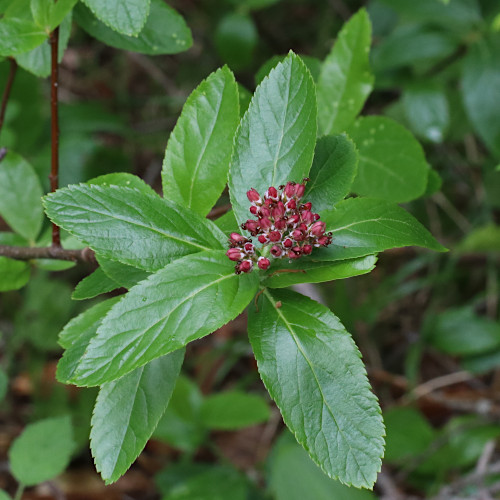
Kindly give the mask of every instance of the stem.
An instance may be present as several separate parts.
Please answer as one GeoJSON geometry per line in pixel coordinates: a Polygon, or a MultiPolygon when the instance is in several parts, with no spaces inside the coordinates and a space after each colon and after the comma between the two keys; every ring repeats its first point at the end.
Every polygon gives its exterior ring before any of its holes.
{"type": "MultiPolygon", "coordinates": [[[[50,33],[51,59],[51,155],[51,172],[49,176],[51,192],[57,191],[58,186],[59,160],[59,133],[58,110],[58,56],[59,34],[59,28],[57,27],[50,33]]],[[[52,225],[52,246],[61,248],[60,233],[60,229],[54,222],[52,225]]]]}
{"type": "Polygon", "coordinates": [[[5,89],[2,98],[0,110],[0,134],[3,125],[7,106],[8,101],[13,83],[16,73],[17,67],[17,63],[14,58],[9,58],[10,62],[10,70],[5,89]]]}
{"type": "Polygon", "coordinates": [[[77,262],[96,263],[95,254],[89,247],[79,250],[72,250],[64,249],[60,246],[42,247],[24,247],[0,245],[0,256],[8,257],[13,259],[25,261],[35,259],[50,259],[65,260],[77,262]]]}
{"type": "Polygon", "coordinates": [[[22,483],[19,483],[18,488],[15,495],[14,500],[21,500],[25,487],[22,483]]]}

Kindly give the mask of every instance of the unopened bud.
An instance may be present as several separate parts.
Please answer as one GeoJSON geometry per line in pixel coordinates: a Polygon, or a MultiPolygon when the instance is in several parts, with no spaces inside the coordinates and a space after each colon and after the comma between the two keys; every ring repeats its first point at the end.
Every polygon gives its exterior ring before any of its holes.
{"type": "Polygon", "coordinates": [[[295,187],[295,193],[296,197],[300,199],[304,195],[305,189],[305,185],[303,184],[297,184],[295,187]]]}
{"type": "Polygon", "coordinates": [[[278,231],[271,231],[269,234],[269,240],[272,242],[276,242],[280,241],[281,237],[281,233],[278,231]]]}
{"type": "Polygon", "coordinates": [[[306,210],[301,213],[301,215],[302,219],[305,223],[310,224],[314,222],[314,217],[311,211],[306,210]]]}
{"type": "Polygon", "coordinates": [[[297,241],[302,241],[304,238],[304,234],[301,230],[297,229],[291,233],[293,239],[297,241]]]}
{"type": "Polygon", "coordinates": [[[310,255],[313,249],[312,245],[305,245],[302,247],[302,251],[304,255],[310,255]]]}
{"type": "Polygon", "coordinates": [[[317,237],[321,237],[324,234],[326,225],[323,221],[316,221],[312,226],[310,230],[311,234],[312,234],[317,237]]]}
{"type": "Polygon", "coordinates": [[[278,258],[279,257],[282,255],[283,251],[281,247],[277,245],[273,245],[275,246],[272,246],[270,251],[273,256],[278,258]]]}
{"type": "Polygon", "coordinates": [[[301,206],[301,209],[302,207],[305,211],[306,210],[310,211],[312,207],[312,203],[310,202],[308,202],[301,206]]]}
{"type": "Polygon", "coordinates": [[[234,232],[233,231],[230,235],[230,239],[232,243],[238,243],[236,244],[242,243],[246,241],[246,238],[238,233],[234,232]]]}
{"type": "Polygon", "coordinates": [[[257,215],[258,211],[258,210],[257,206],[253,205],[252,205],[249,210],[252,215],[257,215]]]}
{"type": "Polygon", "coordinates": [[[252,188],[248,191],[247,192],[247,197],[250,202],[255,203],[261,203],[261,198],[258,192],[253,188],[252,188]]]}
{"type": "Polygon", "coordinates": [[[276,219],[274,225],[277,230],[281,230],[285,229],[286,225],[286,221],[283,219],[276,219]]]}
{"type": "Polygon", "coordinates": [[[267,230],[271,228],[272,224],[272,223],[269,218],[265,217],[264,216],[261,220],[260,218],[260,226],[263,230],[267,230]]]}
{"type": "Polygon", "coordinates": [[[264,206],[260,209],[260,213],[261,217],[270,217],[271,213],[271,211],[268,207],[264,206]]]}
{"type": "Polygon", "coordinates": [[[286,207],[287,205],[287,209],[291,210],[295,210],[297,206],[295,199],[292,199],[288,201],[286,207]]]}
{"type": "Polygon", "coordinates": [[[288,253],[288,257],[291,259],[296,259],[300,257],[300,253],[297,253],[292,250],[291,249],[288,253]]]}
{"type": "Polygon", "coordinates": [[[232,261],[237,261],[241,260],[244,256],[243,252],[241,252],[241,250],[237,248],[230,248],[226,253],[227,257],[232,261]]]}
{"type": "Polygon", "coordinates": [[[268,237],[266,235],[262,234],[258,236],[258,241],[263,244],[267,243],[268,241],[268,237]]]}
{"type": "Polygon", "coordinates": [[[267,270],[270,265],[270,260],[266,258],[261,256],[258,260],[258,267],[262,270],[267,270]]]}
{"type": "Polygon", "coordinates": [[[318,245],[321,246],[325,246],[329,245],[330,241],[330,239],[326,236],[321,236],[317,241],[318,245]]]}
{"type": "Polygon", "coordinates": [[[242,228],[250,232],[250,233],[257,233],[259,230],[259,221],[253,220],[247,220],[242,226],[242,228]]]}
{"type": "Polygon", "coordinates": [[[254,247],[255,246],[251,243],[245,243],[244,248],[245,252],[248,254],[253,254],[255,250],[254,247]]]}
{"type": "Polygon", "coordinates": [[[267,191],[266,193],[266,197],[276,200],[278,199],[278,193],[275,187],[271,186],[267,191]]]}
{"type": "Polygon", "coordinates": [[[283,242],[283,246],[287,248],[291,248],[293,246],[293,242],[290,238],[286,238],[283,242]]]}
{"type": "Polygon", "coordinates": [[[295,184],[290,182],[288,182],[285,187],[284,192],[287,198],[292,198],[295,194],[295,184]]]}
{"type": "Polygon", "coordinates": [[[239,268],[240,272],[248,273],[251,272],[251,271],[253,267],[253,262],[250,260],[244,260],[239,264],[239,268]]]}
{"type": "Polygon", "coordinates": [[[293,214],[295,215],[290,216],[287,221],[288,225],[293,225],[297,224],[300,220],[300,216],[296,214],[293,214]]]}
{"type": "Polygon", "coordinates": [[[283,203],[284,202],[279,201],[275,207],[273,208],[271,212],[272,216],[275,220],[284,216],[285,212],[285,207],[283,203]]]}

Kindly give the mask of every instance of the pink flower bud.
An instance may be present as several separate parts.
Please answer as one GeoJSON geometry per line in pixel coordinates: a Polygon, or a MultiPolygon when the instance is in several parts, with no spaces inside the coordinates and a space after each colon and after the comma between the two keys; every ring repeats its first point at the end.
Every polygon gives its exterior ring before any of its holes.
{"type": "Polygon", "coordinates": [[[289,182],[285,185],[284,192],[287,198],[292,198],[295,194],[295,183],[289,182]]]}
{"type": "Polygon", "coordinates": [[[292,250],[291,249],[288,253],[288,257],[291,259],[295,259],[300,258],[300,253],[296,253],[292,250]]]}
{"type": "Polygon", "coordinates": [[[281,256],[283,252],[281,247],[277,245],[273,245],[275,246],[272,246],[270,251],[273,256],[278,258],[279,257],[281,256]]]}
{"type": "Polygon", "coordinates": [[[234,232],[233,231],[230,235],[230,239],[232,243],[236,243],[237,244],[242,243],[246,241],[246,238],[238,233],[234,232]]]}
{"type": "Polygon", "coordinates": [[[257,215],[258,211],[258,210],[257,206],[253,206],[255,205],[251,206],[249,210],[252,215],[257,215]]]}
{"type": "Polygon", "coordinates": [[[277,230],[281,230],[285,229],[286,225],[286,221],[283,219],[276,219],[274,225],[277,230]]]}
{"type": "Polygon", "coordinates": [[[262,229],[263,230],[267,230],[271,228],[272,224],[272,223],[269,218],[265,217],[262,217],[264,218],[260,219],[260,226],[262,229]]]}
{"type": "Polygon", "coordinates": [[[302,241],[304,238],[305,237],[303,232],[301,230],[297,229],[291,233],[292,238],[297,241],[302,241]]]}
{"type": "Polygon", "coordinates": [[[292,248],[292,250],[295,254],[300,255],[301,255],[302,251],[302,249],[298,246],[296,246],[292,248]]]}
{"type": "Polygon", "coordinates": [[[303,184],[297,184],[295,187],[295,193],[296,197],[300,199],[304,195],[305,189],[305,185],[303,184]]]}
{"type": "Polygon", "coordinates": [[[275,187],[271,186],[267,191],[266,193],[266,197],[269,198],[276,200],[278,199],[278,193],[275,187]]]}
{"type": "Polygon", "coordinates": [[[248,273],[252,271],[253,266],[253,262],[250,260],[243,260],[239,265],[239,271],[241,272],[248,273]]]}
{"type": "Polygon", "coordinates": [[[295,210],[297,206],[295,199],[292,199],[288,201],[286,205],[287,209],[291,210],[295,210]]]}
{"type": "Polygon", "coordinates": [[[285,212],[285,207],[283,203],[284,202],[279,201],[275,207],[273,208],[271,212],[272,216],[275,220],[284,216],[285,212]]]}
{"type": "Polygon", "coordinates": [[[302,219],[305,223],[310,224],[314,222],[314,217],[312,213],[312,212],[305,210],[307,211],[303,211],[301,214],[302,219]]]}
{"type": "Polygon", "coordinates": [[[302,248],[303,254],[305,255],[310,255],[313,249],[312,245],[304,245],[302,248]]]}
{"type": "Polygon", "coordinates": [[[259,234],[258,241],[263,244],[264,244],[268,242],[268,237],[266,235],[262,234],[260,236],[259,234]]]}
{"type": "Polygon", "coordinates": [[[283,246],[287,248],[291,248],[293,246],[293,242],[290,238],[286,238],[283,242],[283,246]]]}
{"type": "Polygon", "coordinates": [[[320,215],[316,213],[313,214],[314,221],[316,221],[320,219],[320,215]]]}
{"type": "Polygon", "coordinates": [[[242,228],[248,231],[253,234],[256,234],[259,230],[259,221],[253,220],[247,220],[242,226],[242,228]]]}
{"type": "Polygon", "coordinates": [[[310,202],[308,202],[304,204],[301,207],[301,209],[310,211],[312,207],[312,203],[310,202]]]}
{"type": "Polygon", "coordinates": [[[307,232],[308,228],[308,226],[304,223],[302,223],[298,225],[298,229],[304,232],[304,233],[307,232]]]}
{"type": "Polygon", "coordinates": [[[258,267],[262,270],[267,270],[270,265],[270,260],[266,258],[261,256],[258,260],[258,267]]]}
{"type": "Polygon", "coordinates": [[[241,250],[237,248],[230,248],[226,253],[226,254],[231,261],[237,261],[241,260],[244,256],[243,252],[241,252],[241,250]]]}
{"type": "Polygon", "coordinates": [[[277,242],[281,240],[281,233],[278,231],[271,231],[269,234],[269,240],[272,242],[277,242]]]}
{"type": "Polygon", "coordinates": [[[271,213],[271,211],[268,207],[264,206],[260,209],[260,216],[263,217],[270,217],[271,213]]]}
{"type": "Polygon", "coordinates": [[[323,236],[323,235],[325,231],[326,224],[322,221],[316,221],[311,227],[310,231],[314,236],[319,237],[323,236]]]}
{"type": "Polygon", "coordinates": [[[325,246],[329,245],[331,241],[330,240],[327,236],[322,236],[317,240],[317,244],[320,246],[325,246]]]}
{"type": "Polygon", "coordinates": [[[258,192],[253,188],[252,188],[248,191],[247,192],[247,197],[250,202],[255,203],[261,203],[261,198],[258,192]]]}
{"type": "Polygon", "coordinates": [[[248,254],[253,254],[255,250],[254,247],[255,246],[251,243],[245,243],[244,248],[245,252],[248,254]]]}
{"type": "Polygon", "coordinates": [[[287,221],[288,225],[293,225],[297,224],[300,220],[300,216],[296,214],[293,214],[295,215],[290,216],[287,221]]]}

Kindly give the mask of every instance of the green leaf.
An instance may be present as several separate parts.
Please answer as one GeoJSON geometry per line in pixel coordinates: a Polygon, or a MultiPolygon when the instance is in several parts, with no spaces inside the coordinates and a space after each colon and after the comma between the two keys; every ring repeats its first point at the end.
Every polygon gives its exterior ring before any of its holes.
{"type": "Polygon", "coordinates": [[[156,192],[138,176],[129,173],[121,172],[116,173],[107,174],[96,177],[87,181],[86,184],[91,185],[106,186],[110,186],[112,185],[133,188],[138,190],[147,195],[156,195],[156,192]]]}
{"type": "Polygon", "coordinates": [[[78,0],[31,0],[30,4],[31,10],[35,23],[49,33],[59,26],[74,7],[78,0]]]}
{"type": "Polygon", "coordinates": [[[500,84],[500,35],[489,38],[482,37],[475,43],[470,45],[466,56],[464,60],[461,87],[466,110],[473,127],[494,155],[500,158],[500,104],[495,90],[500,84]]]}
{"type": "Polygon", "coordinates": [[[491,223],[484,226],[473,229],[455,248],[454,250],[462,253],[472,252],[479,252],[495,254],[500,254],[500,226],[491,223]]]}
{"type": "Polygon", "coordinates": [[[121,34],[131,36],[137,36],[141,31],[145,24],[149,14],[150,8],[150,0],[108,0],[104,2],[100,0],[82,0],[97,18],[113,30],[121,34]]]}
{"type": "Polygon", "coordinates": [[[219,55],[223,62],[227,64],[235,71],[239,71],[249,66],[252,62],[254,51],[258,41],[258,36],[257,29],[254,22],[251,17],[243,13],[234,12],[226,15],[221,19],[216,28],[215,35],[215,46],[219,55]]]}
{"type": "Polygon", "coordinates": [[[384,429],[377,399],[371,391],[359,352],[351,337],[333,313],[323,306],[305,297],[290,291],[270,291],[265,289],[259,304],[259,312],[251,308],[248,327],[250,341],[257,360],[259,372],[272,398],[276,401],[286,424],[314,461],[331,477],[349,485],[371,488],[380,469],[384,442],[384,429]]]}
{"type": "Polygon", "coordinates": [[[343,27],[332,50],[325,60],[322,66],[317,88],[319,135],[343,132],[352,123],[361,110],[373,87],[374,78],[371,72],[369,62],[369,53],[371,41],[371,22],[365,9],[361,9],[343,27]]]}
{"type": "Polygon", "coordinates": [[[89,345],[74,375],[69,381],[77,385],[92,386],[111,381],[158,357],[181,348],[191,341],[211,333],[241,313],[258,289],[258,274],[254,273],[239,276],[235,274],[233,264],[228,260],[223,251],[213,251],[191,255],[173,262],[132,288],[108,314],[89,345]]]}
{"type": "Polygon", "coordinates": [[[100,266],[91,274],[80,281],[77,285],[71,296],[73,300],[83,300],[93,298],[104,293],[107,293],[119,287],[119,284],[107,276],[100,266]]]}
{"type": "Polygon", "coordinates": [[[73,451],[73,434],[71,420],[69,416],[60,417],[42,420],[27,426],[19,437],[15,439],[9,451],[9,457],[11,472],[17,480],[25,486],[31,486],[54,478],[64,471],[68,465],[73,451]]]}
{"type": "Polygon", "coordinates": [[[47,33],[32,22],[24,19],[20,19],[13,17],[6,17],[0,20],[0,56],[15,56],[24,52],[28,52],[44,42],[47,37],[47,33]]]}
{"type": "MultiPolygon", "coordinates": [[[[95,18],[90,10],[81,3],[76,4],[74,11],[76,22],[93,37],[106,44],[119,49],[132,51],[151,55],[172,54],[182,52],[190,48],[192,44],[191,33],[184,20],[176,11],[160,0],[151,0],[150,13],[142,30],[137,37],[119,34],[95,18]]],[[[97,0],[93,0],[97,3],[108,3],[97,0]]]]}
{"type": "Polygon", "coordinates": [[[347,132],[358,148],[359,154],[358,172],[352,187],[353,191],[361,195],[390,200],[394,202],[406,202],[417,198],[425,192],[429,167],[424,154],[422,147],[410,132],[393,120],[379,116],[359,118],[347,132]]]}
{"type": "Polygon", "coordinates": [[[181,204],[190,208],[201,215],[206,216],[220,196],[226,184],[233,143],[233,137],[239,121],[238,87],[229,68],[225,67],[213,73],[197,87],[189,97],[184,106],[180,117],[169,139],[166,150],[162,173],[163,193],[167,200],[181,204]]]}
{"type": "Polygon", "coordinates": [[[121,297],[115,297],[99,303],[85,311],[67,323],[59,335],[59,344],[66,349],[63,356],[59,362],[57,368],[56,376],[59,381],[64,383],[74,375],[79,363],[84,355],[92,338],[96,335],[99,326],[105,316],[121,297]]]}
{"type": "Polygon", "coordinates": [[[472,309],[468,307],[461,308],[452,308],[436,316],[431,318],[429,323],[426,327],[426,338],[430,344],[439,350],[452,355],[470,355],[481,354],[500,347],[500,324],[488,318],[476,315],[472,309]]]}
{"type": "Polygon", "coordinates": [[[435,143],[441,143],[445,137],[449,124],[449,111],[448,102],[445,93],[437,87],[430,85],[411,88],[403,93],[403,103],[406,117],[413,131],[420,137],[435,143]]]}
{"type": "Polygon", "coordinates": [[[192,253],[214,248],[222,248],[221,242],[227,238],[212,223],[187,209],[166,201],[155,195],[149,196],[134,189],[115,186],[89,186],[81,184],[62,189],[45,197],[44,204],[49,218],[103,256],[150,271],[160,269],[173,259],[192,253]]]}
{"type": "MultiPolygon", "coordinates": [[[[51,51],[49,41],[45,40],[42,44],[38,46],[29,52],[25,52],[16,56],[16,61],[21,67],[39,77],[43,78],[49,76],[51,71],[51,51]]],[[[58,62],[61,62],[63,56],[68,44],[69,38],[71,33],[72,19],[71,13],[69,13],[60,25],[58,52],[58,62]]]]}
{"type": "Polygon", "coordinates": [[[281,435],[272,451],[269,466],[269,487],[274,496],[275,500],[302,500],[306,499],[323,500],[375,500],[373,493],[348,487],[326,476],[311,460],[306,453],[294,440],[290,433],[286,432],[281,435]]]}
{"type": "Polygon", "coordinates": [[[301,181],[308,173],[312,162],[316,133],[316,104],[314,83],[308,70],[297,55],[290,53],[285,60],[275,68],[257,89],[249,107],[242,120],[236,134],[229,179],[230,197],[237,220],[240,224],[248,219],[249,214],[246,193],[252,186],[262,194],[272,185],[278,186],[289,181],[301,181]]]}
{"type": "MultiPolygon", "coordinates": [[[[374,255],[369,255],[358,259],[353,259],[341,260],[337,262],[328,262],[330,261],[317,262],[305,260],[301,262],[294,262],[282,265],[284,272],[280,273],[278,269],[271,267],[269,277],[265,279],[263,284],[271,288],[281,288],[291,286],[300,283],[316,283],[334,280],[343,279],[368,273],[374,269],[377,259],[374,255]]],[[[314,259],[314,252],[311,259],[314,259]]]]}
{"type": "Polygon", "coordinates": [[[11,498],[5,491],[1,490],[0,491],[0,500],[12,500],[11,498]]]}
{"type": "Polygon", "coordinates": [[[312,256],[315,260],[338,260],[359,257],[376,253],[392,248],[397,248],[407,246],[419,246],[438,251],[447,251],[433,237],[413,216],[397,205],[385,201],[367,198],[351,198],[341,202],[332,210],[323,213],[321,218],[326,224],[327,230],[332,232],[333,240],[332,244],[326,248],[315,249],[312,256]]]}
{"type": "Polygon", "coordinates": [[[26,262],[12,259],[0,256],[0,292],[3,292],[11,290],[17,290],[26,285],[30,277],[30,265],[26,262]]]}
{"type": "Polygon", "coordinates": [[[90,436],[91,448],[97,470],[108,485],[113,482],[125,473],[142,451],[157,425],[169,402],[184,358],[184,350],[180,350],[156,359],[115,381],[104,384],[99,391],[91,421],[92,428],[90,436]]]}
{"type": "Polygon", "coordinates": [[[99,264],[106,276],[123,287],[129,289],[141,281],[145,280],[150,274],[150,273],[144,270],[106,258],[98,254],[97,253],[96,257],[99,264]]]}
{"type": "Polygon", "coordinates": [[[209,396],[205,399],[201,408],[201,418],[204,425],[211,429],[220,430],[235,430],[262,423],[269,419],[270,413],[268,405],[264,399],[260,396],[239,391],[228,391],[209,396]]]}
{"type": "MultiPolygon", "coordinates": [[[[260,67],[255,76],[256,85],[260,85],[264,79],[269,74],[271,70],[275,67],[287,57],[286,55],[275,55],[269,59],[260,67]]],[[[321,69],[322,63],[319,59],[307,55],[299,54],[300,58],[308,68],[315,83],[318,81],[321,69]]]]}
{"type": "Polygon", "coordinates": [[[349,138],[343,135],[325,136],[317,140],[313,163],[309,175],[310,180],[306,186],[304,199],[311,202],[315,212],[331,209],[336,203],[344,199],[349,192],[357,171],[358,157],[355,145],[349,138]]]}
{"type": "Polygon", "coordinates": [[[228,235],[232,232],[239,232],[240,230],[233,211],[231,210],[225,214],[220,217],[213,222],[223,233],[228,235]]]}
{"type": "Polygon", "coordinates": [[[203,397],[200,390],[196,384],[186,377],[182,375],[178,377],[170,402],[153,435],[156,438],[166,442],[172,446],[186,452],[194,452],[202,444],[207,432],[201,421],[200,410],[202,405],[203,397]]]}
{"type": "Polygon", "coordinates": [[[41,201],[42,193],[40,182],[33,168],[26,160],[16,153],[9,151],[0,164],[0,214],[14,231],[33,243],[39,233],[43,220],[43,213],[41,201]]]}

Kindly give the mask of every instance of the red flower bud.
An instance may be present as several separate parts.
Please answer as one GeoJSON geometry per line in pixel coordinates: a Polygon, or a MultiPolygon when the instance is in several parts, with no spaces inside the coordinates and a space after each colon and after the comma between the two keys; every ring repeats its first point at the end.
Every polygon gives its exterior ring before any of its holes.
{"type": "Polygon", "coordinates": [[[271,212],[272,216],[275,220],[284,216],[285,212],[285,207],[283,203],[284,202],[279,201],[275,207],[273,208],[271,212]]]}
{"type": "Polygon", "coordinates": [[[253,267],[253,262],[250,260],[243,260],[239,265],[239,271],[242,272],[247,273],[251,272],[251,271],[253,267]]]}
{"type": "Polygon", "coordinates": [[[291,259],[296,259],[300,257],[300,253],[296,253],[292,250],[291,249],[288,253],[288,257],[291,259]]]}
{"type": "Polygon", "coordinates": [[[272,242],[277,242],[281,240],[281,233],[278,231],[271,231],[269,234],[269,240],[272,242]]]}
{"type": "Polygon", "coordinates": [[[276,245],[272,246],[270,251],[273,256],[275,257],[279,257],[281,256],[283,252],[280,246],[276,245]]]}
{"type": "Polygon", "coordinates": [[[248,231],[253,234],[257,233],[259,230],[259,221],[253,220],[247,220],[242,226],[242,228],[248,231]]]}
{"type": "Polygon", "coordinates": [[[251,206],[249,210],[252,215],[257,215],[258,211],[258,209],[255,205],[251,206]]]}
{"type": "Polygon", "coordinates": [[[292,250],[295,254],[300,255],[301,255],[302,251],[302,249],[298,246],[296,246],[292,248],[292,250]]]}
{"type": "Polygon", "coordinates": [[[308,202],[301,206],[302,209],[310,211],[312,207],[312,203],[310,202],[308,202]]]}
{"type": "Polygon", "coordinates": [[[330,244],[330,239],[326,236],[322,236],[317,240],[317,244],[320,246],[326,246],[330,244]]]}
{"type": "Polygon", "coordinates": [[[308,226],[304,223],[302,223],[298,225],[298,229],[304,232],[307,232],[308,228],[308,226]]]}
{"type": "Polygon", "coordinates": [[[230,239],[232,243],[242,243],[246,241],[246,238],[238,233],[234,232],[233,231],[230,235],[230,239]]]}
{"type": "Polygon", "coordinates": [[[290,238],[286,238],[283,243],[283,246],[287,248],[291,248],[293,246],[293,242],[290,238]]]}
{"type": "Polygon", "coordinates": [[[278,219],[277,221],[276,219],[274,225],[277,230],[281,230],[285,229],[286,225],[286,221],[283,219],[278,219]]]}
{"type": "Polygon", "coordinates": [[[316,221],[320,219],[320,215],[316,213],[314,213],[313,216],[314,220],[316,221]]]}
{"type": "Polygon", "coordinates": [[[244,249],[247,254],[253,254],[255,249],[254,250],[254,245],[251,243],[245,243],[244,248],[244,249]]]}
{"type": "Polygon", "coordinates": [[[302,219],[305,223],[310,224],[314,222],[314,217],[311,211],[304,210],[301,214],[302,219]]]}
{"type": "Polygon", "coordinates": [[[323,236],[323,235],[325,231],[326,224],[322,221],[316,221],[311,227],[310,231],[314,236],[319,237],[323,236]]]}
{"type": "Polygon", "coordinates": [[[303,253],[304,255],[308,255],[312,253],[313,247],[310,245],[304,245],[302,248],[303,253]]]}
{"type": "Polygon", "coordinates": [[[293,239],[294,239],[297,241],[302,241],[304,238],[304,234],[301,230],[297,229],[291,233],[293,239]]]}
{"type": "Polygon", "coordinates": [[[296,214],[293,214],[295,215],[290,216],[287,221],[288,225],[293,225],[297,224],[300,220],[300,216],[296,214]]]}
{"type": "Polygon", "coordinates": [[[295,183],[289,182],[285,185],[284,192],[287,198],[292,198],[295,194],[295,183]]]}
{"type": "Polygon", "coordinates": [[[276,200],[278,199],[278,193],[275,187],[271,186],[267,191],[266,193],[266,197],[276,200]]]}
{"type": "Polygon", "coordinates": [[[261,203],[261,198],[258,192],[253,188],[252,188],[248,191],[247,192],[247,197],[250,202],[255,203],[261,203]]]}
{"type": "Polygon", "coordinates": [[[271,211],[268,207],[264,206],[260,209],[260,213],[261,217],[270,217],[271,213],[271,211]]]}
{"type": "Polygon", "coordinates": [[[266,235],[262,234],[260,236],[259,234],[258,241],[263,244],[264,244],[268,242],[268,237],[266,235]]]}
{"type": "Polygon", "coordinates": [[[244,256],[243,252],[241,252],[241,250],[237,248],[230,248],[226,253],[226,254],[231,261],[237,261],[241,260],[244,256]]]}
{"type": "Polygon", "coordinates": [[[287,209],[291,210],[295,210],[297,205],[295,199],[292,199],[288,201],[286,207],[287,205],[287,209]]]}
{"type": "Polygon", "coordinates": [[[300,199],[304,195],[305,189],[305,185],[303,184],[297,184],[295,187],[295,193],[296,197],[300,199]]]}
{"type": "Polygon", "coordinates": [[[262,229],[263,230],[267,230],[271,228],[272,224],[272,222],[266,217],[262,217],[264,218],[260,219],[260,226],[262,229]]]}
{"type": "Polygon", "coordinates": [[[258,260],[258,267],[263,270],[267,270],[270,265],[270,260],[266,258],[261,256],[258,260]]]}

